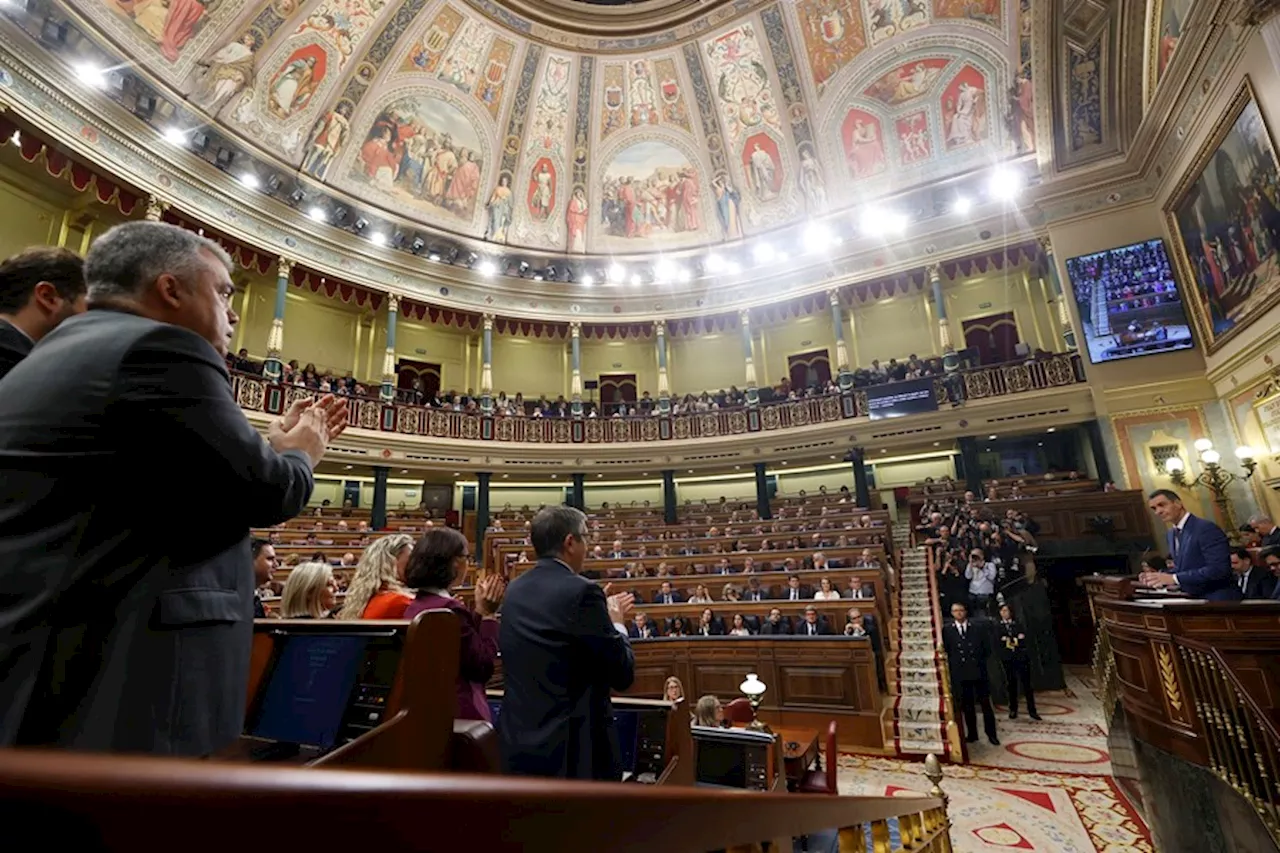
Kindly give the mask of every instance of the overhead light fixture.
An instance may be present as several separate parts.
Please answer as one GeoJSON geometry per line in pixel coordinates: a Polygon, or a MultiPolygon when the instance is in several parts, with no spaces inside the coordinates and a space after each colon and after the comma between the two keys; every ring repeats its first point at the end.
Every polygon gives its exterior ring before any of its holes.
{"type": "Polygon", "coordinates": [[[75,66],[76,74],[79,80],[84,84],[93,88],[102,89],[106,87],[108,80],[106,71],[99,66],[91,62],[81,62],[75,66]]]}
{"type": "Polygon", "coordinates": [[[814,252],[826,252],[833,244],[833,236],[831,230],[824,222],[811,222],[805,227],[802,237],[802,241],[806,250],[814,252]]]}
{"type": "Polygon", "coordinates": [[[662,257],[655,265],[653,270],[653,274],[656,281],[664,282],[674,278],[674,263],[662,257]]]}
{"type": "Polygon", "coordinates": [[[989,180],[989,191],[994,198],[1007,201],[1015,199],[1024,186],[1024,179],[1021,173],[1006,167],[997,167],[992,173],[989,180]]]}
{"type": "Polygon", "coordinates": [[[638,274],[632,274],[630,282],[633,287],[637,287],[641,286],[642,282],[642,277],[638,274]]]}
{"type": "Polygon", "coordinates": [[[230,168],[236,157],[236,151],[226,147],[218,147],[215,157],[215,165],[220,168],[225,170],[230,168]]]}
{"type": "Polygon", "coordinates": [[[601,473],[597,473],[597,478],[602,478],[603,476],[603,474],[601,473]]]}
{"type": "Polygon", "coordinates": [[[502,478],[509,478],[509,474],[505,473],[503,473],[502,476],[502,478]]]}
{"type": "Polygon", "coordinates": [[[305,194],[303,190],[299,188],[294,190],[289,197],[290,201],[295,204],[300,204],[305,198],[305,194]]]}
{"type": "Polygon", "coordinates": [[[544,280],[544,276],[540,273],[533,276],[533,280],[540,282],[544,280]]]}
{"type": "Polygon", "coordinates": [[[415,237],[411,244],[411,250],[415,255],[420,253],[425,247],[425,242],[419,237],[415,237]]]}
{"type": "Polygon", "coordinates": [[[405,474],[409,473],[409,470],[407,469],[402,469],[401,468],[400,473],[405,474]]]}
{"type": "Polygon", "coordinates": [[[279,189],[282,183],[280,178],[276,173],[269,176],[266,184],[269,191],[273,193],[279,189]]]}
{"type": "Polygon", "coordinates": [[[757,263],[766,264],[774,260],[776,253],[772,246],[766,242],[759,242],[753,248],[753,257],[757,263]]]}
{"type": "Polygon", "coordinates": [[[713,274],[718,273],[724,270],[726,264],[723,258],[717,254],[713,253],[708,255],[705,261],[705,268],[708,272],[713,274]]]}
{"type": "Polygon", "coordinates": [[[307,212],[308,217],[314,221],[319,222],[325,222],[327,219],[324,209],[318,206],[312,206],[307,212]]]}
{"type": "Polygon", "coordinates": [[[557,276],[558,270],[554,264],[549,264],[546,268],[544,274],[549,279],[554,280],[557,276]]]}
{"type": "Polygon", "coordinates": [[[178,146],[185,145],[188,137],[187,132],[177,127],[170,126],[165,129],[162,134],[165,141],[173,145],[178,146]]]}
{"type": "Polygon", "coordinates": [[[344,466],[345,470],[352,470],[353,466],[348,464],[344,466]]]}
{"type": "Polygon", "coordinates": [[[523,276],[530,269],[530,265],[526,261],[521,261],[518,265],[517,270],[519,275],[523,276]]]}
{"type": "Polygon", "coordinates": [[[607,273],[608,280],[612,283],[619,283],[625,278],[626,272],[625,268],[621,264],[615,263],[609,266],[607,273]]]}
{"type": "Polygon", "coordinates": [[[487,258],[480,261],[476,268],[480,274],[487,277],[492,276],[496,273],[497,267],[493,260],[487,258]]]}
{"type": "Polygon", "coordinates": [[[551,474],[550,477],[552,479],[557,479],[557,475],[555,474],[551,474]]]}
{"type": "Polygon", "coordinates": [[[1056,431],[1056,427],[1049,427],[1047,430],[1048,433],[1052,433],[1056,431]]]}
{"type": "Polygon", "coordinates": [[[260,181],[256,175],[247,171],[239,176],[239,182],[245,187],[251,189],[257,189],[260,185],[260,181]]]}
{"type": "Polygon", "coordinates": [[[587,273],[580,277],[579,282],[582,285],[586,287],[590,287],[594,285],[594,275],[587,273]]]}
{"type": "Polygon", "coordinates": [[[436,251],[431,251],[428,255],[428,260],[435,262],[439,262],[441,255],[436,251]]]}
{"type": "Polygon", "coordinates": [[[676,280],[680,283],[688,283],[692,278],[692,272],[686,267],[681,266],[677,268],[676,275],[676,280]]]}
{"type": "Polygon", "coordinates": [[[989,440],[996,440],[998,435],[992,434],[990,435],[989,436],[989,440]]]}
{"type": "Polygon", "coordinates": [[[972,207],[972,202],[967,196],[958,196],[953,203],[952,207],[952,211],[959,215],[967,215],[970,211],[972,207]]]}
{"type": "Polygon", "coordinates": [[[381,232],[374,232],[369,235],[369,240],[376,245],[381,246],[386,246],[388,243],[388,239],[385,233],[381,232]]]}
{"type": "Polygon", "coordinates": [[[351,227],[358,232],[362,232],[369,226],[369,221],[364,217],[358,217],[351,227]]]}

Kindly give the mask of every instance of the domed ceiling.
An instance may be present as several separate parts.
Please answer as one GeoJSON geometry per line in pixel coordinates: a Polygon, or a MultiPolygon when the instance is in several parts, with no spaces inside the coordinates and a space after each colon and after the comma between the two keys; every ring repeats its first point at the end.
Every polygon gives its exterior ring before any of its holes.
{"type": "Polygon", "coordinates": [[[181,97],[193,113],[299,173],[302,182],[438,231],[551,253],[620,254],[675,251],[749,236],[894,190],[927,184],[1036,149],[1029,0],[835,0],[606,3],[600,0],[206,0],[66,0],[74,9],[150,75],[181,97]]]}

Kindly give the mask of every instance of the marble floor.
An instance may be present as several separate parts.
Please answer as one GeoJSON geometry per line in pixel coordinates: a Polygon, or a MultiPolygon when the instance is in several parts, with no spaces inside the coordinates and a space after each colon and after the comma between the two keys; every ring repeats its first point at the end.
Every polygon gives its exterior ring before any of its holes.
{"type": "MultiPolygon", "coordinates": [[[[1155,853],[1146,826],[1111,777],[1106,735],[1101,726],[1100,706],[1088,672],[1076,669],[1068,674],[1067,689],[1036,696],[1042,722],[1024,717],[1010,722],[1004,709],[998,709],[998,729],[1002,746],[972,745],[969,765],[944,765],[943,789],[948,796],[954,849],[959,853],[989,853],[993,851],[1042,851],[1052,853],[1155,853]]],[[[843,754],[839,766],[841,793],[886,796],[928,792],[929,786],[921,763],[867,755],[843,754]]]]}

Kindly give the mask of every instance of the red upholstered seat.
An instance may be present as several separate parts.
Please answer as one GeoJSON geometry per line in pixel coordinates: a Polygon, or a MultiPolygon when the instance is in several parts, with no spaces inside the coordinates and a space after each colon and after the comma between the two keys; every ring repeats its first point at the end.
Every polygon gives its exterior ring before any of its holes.
{"type": "Polygon", "coordinates": [[[798,792],[803,793],[837,795],[837,725],[834,720],[829,723],[826,740],[825,751],[825,770],[819,765],[818,769],[806,771],[798,785],[798,792]]]}
{"type": "Polygon", "coordinates": [[[747,724],[754,721],[755,716],[748,699],[740,696],[723,707],[725,721],[733,724],[747,724]]]}

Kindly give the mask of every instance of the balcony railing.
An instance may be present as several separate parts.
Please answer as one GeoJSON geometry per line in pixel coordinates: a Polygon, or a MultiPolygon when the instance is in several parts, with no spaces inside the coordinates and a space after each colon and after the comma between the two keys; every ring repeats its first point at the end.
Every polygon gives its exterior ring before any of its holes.
{"type": "MultiPolygon", "coordinates": [[[[849,393],[700,413],[663,416],[587,418],[534,418],[515,416],[488,416],[371,399],[354,399],[350,411],[350,427],[432,438],[543,444],[614,444],[709,438],[781,430],[865,416],[868,410],[864,388],[849,393]]],[[[1029,362],[977,368],[955,374],[963,380],[963,392],[951,377],[936,378],[935,391],[939,404],[998,397],[1079,384],[1086,381],[1079,353],[1069,353],[1029,362]]],[[[281,415],[296,398],[313,396],[315,392],[308,388],[269,382],[256,375],[233,373],[233,392],[239,405],[246,410],[281,415]]]]}

